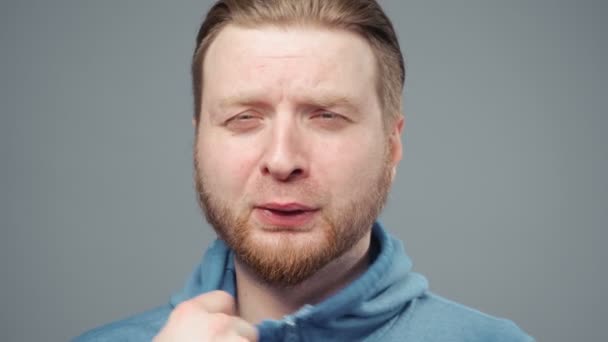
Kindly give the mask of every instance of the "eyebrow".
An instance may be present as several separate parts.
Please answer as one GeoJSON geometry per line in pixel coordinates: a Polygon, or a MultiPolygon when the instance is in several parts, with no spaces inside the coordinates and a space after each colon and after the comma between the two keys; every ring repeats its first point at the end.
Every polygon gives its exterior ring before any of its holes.
{"type": "Polygon", "coordinates": [[[223,98],[218,102],[218,108],[225,108],[234,106],[247,105],[264,105],[266,101],[260,100],[263,98],[263,94],[249,93],[238,93],[240,94],[230,95],[223,98]]]}
{"type": "MultiPolygon", "coordinates": [[[[298,95],[296,101],[303,104],[325,108],[329,108],[342,107],[354,111],[359,111],[357,103],[354,99],[342,94],[318,93],[320,94],[308,95],[298,95]]],[[[261,93],[243,93],[227,96],[221,99],[218,104],[219,108],[226,108],[234,106],[248,106],[253,105],[263,107],[269,107],[270,105],[264,99],[265,94],[260,92],[261,93]]]]}
{"type": "Polygon", "coordinates": [[[326,108],[343,107],[354,110],[357,110],[358,107],[355,101],[347,96],[343,95],[338,95],[326,93],[323,93],[312,96],[301,96],[298,100],[304,103],[326,108]]]}

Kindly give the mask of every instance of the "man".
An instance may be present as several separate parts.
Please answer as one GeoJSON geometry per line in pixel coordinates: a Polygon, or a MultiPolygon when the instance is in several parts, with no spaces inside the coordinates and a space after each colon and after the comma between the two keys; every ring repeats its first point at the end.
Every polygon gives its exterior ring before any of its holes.
{"type": "Polygon", "coordinates": [[[511,322],[494,318],[429,293],[425,278],[410,271],[411,264],[401,245],[376,220],[384,204],[402,154],[401,133],[405,122],[401,113],[401,95],[405,76],[403,59],[392,24],[374,0],[218,0],[199,30],[192,64],[195,111],[193,122],[196,134],[194,150],[195,183],[201,208],[220,238],[210,248],[184,289],[173,297],[168,305],[89,332],[76,340],[81,341],[147,340],[164,341],[528,341],[532,340],[511,322]]]}

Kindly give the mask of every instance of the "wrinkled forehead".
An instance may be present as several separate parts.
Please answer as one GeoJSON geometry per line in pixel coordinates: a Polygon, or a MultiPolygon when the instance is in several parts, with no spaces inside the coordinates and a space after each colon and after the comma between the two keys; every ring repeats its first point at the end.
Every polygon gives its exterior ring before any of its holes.
{"type": "Polygon", "coordinates": [[[364,98],[375,98],[375,83],[377,72],[377,63],[372,49],[365,39],[354,33],[344,30],[310,26],[279,27],[269,26],[250,28],[229,25],[221,31],[210,45],[203,62],[203,103],[244,94],[249,97],[264,95],[278,97],[298,94],[304,97],[321,96],[355,100],[360,101],[364,98]]]}

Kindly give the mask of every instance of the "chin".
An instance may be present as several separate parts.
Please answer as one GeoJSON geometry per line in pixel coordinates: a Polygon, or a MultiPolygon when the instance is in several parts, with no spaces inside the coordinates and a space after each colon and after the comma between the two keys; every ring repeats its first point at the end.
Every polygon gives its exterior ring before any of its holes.
{"type": "Polygon", "coordinates": [[[316,246],[322,245],[326,240],[325,234],[313,229],[286,229],[282,227],[275,227],[268,229],[256,229],[250,232],[249,237],[246,239],[262,253],[267,249],[275,249],[308,250],[312,249],[316,246]]]}

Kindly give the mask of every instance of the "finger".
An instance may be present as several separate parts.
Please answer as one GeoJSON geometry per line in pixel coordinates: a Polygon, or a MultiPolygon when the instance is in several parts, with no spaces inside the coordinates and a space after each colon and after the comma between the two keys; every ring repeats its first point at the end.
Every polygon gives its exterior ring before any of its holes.
{"type": "Polygon", "coordinates": [[[244,338],[248,341],[254,342],[258,340],[258,333],[257,328],[248,322],[238,317],[233,320],[233,328],[236,334],[244,338]]]}
{"type": "Polygon", "coordinates": [[[235,335],[234,334],[232,335],[222,337],[221,341],[224,342],[250,342],[249,340],[241,336],[235,335]]]}
{"type": "Polygon", "coordinates": [[[198,305],[204,310],[209,313],[223,313],[229,315],[235,315],[236,311],[236,304],[234,299],[231,295],[224,291],[219,291],[219,290],[202,294],[189,300],[198,305]]]}

